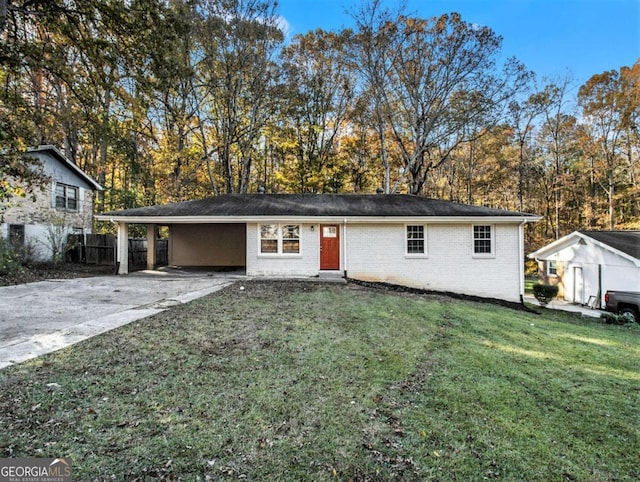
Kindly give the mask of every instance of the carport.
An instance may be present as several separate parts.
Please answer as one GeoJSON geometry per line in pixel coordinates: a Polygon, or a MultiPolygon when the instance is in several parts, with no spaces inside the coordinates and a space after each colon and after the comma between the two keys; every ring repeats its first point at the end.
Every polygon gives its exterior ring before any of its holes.
{"type": "Polygon", "coordinates": [[[128,261],[129,257],[128,250],[129,228],[133,224],[146,226],[147,252],[147,269],[153,269],[157,268],[156,251],[156,241],[158,237],[158,230],[160,226],[165,226],[169,229],[168,246],[168,263],[172,266],[207,268],[232,268],[239,269],[246,268],[246,223],[224,221],[214,222],[210,220],[201,222],[196,222],[189,220],[172,219],[170,223],[163,219],[131,219],[131,222],[117,221],[112,220],[117,226],[117,252],[118,274],[129,274],[128,261]]]}

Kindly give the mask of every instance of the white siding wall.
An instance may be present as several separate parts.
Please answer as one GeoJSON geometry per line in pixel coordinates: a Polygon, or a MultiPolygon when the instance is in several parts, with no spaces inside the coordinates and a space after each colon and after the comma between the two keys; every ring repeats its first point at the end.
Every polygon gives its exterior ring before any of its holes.
{"type": "Polygon", "coordinates": [[[584,303],[588,302],[590,297],[598,295],[598,266],[601,266],[602,280],[601,305],[604,305],[604,293],[608,290],[640,291],[640,268],[636,267],[631,261],[597,245],[587,244],[576,244],[558,252],[553,258],[564,262],[565,266],[564,282],[565,286],[565,299],[572,302],[580,300],[574,299],[575,287],[574,272],[576,267],[582,268],[584,288],[584,303]]]}
{"type": "Polygon", "coordinates": [[[405,225],[371,224],[349,224],[347,230],[347,275],[351,278],[369,281],[378,281],[430,290],[447,291],[477,296],[503,299],[520,302],[520,265],[519,225],[493,225],[495,257],[474,258],[472,224],[427,224],[427,257],[422,258],[410,257],[405,254],[405,225]]]}
{"type": "MultiPolygon", "coordinates": [[[[316,276],[319,271],[319,224],[301,224],[300,238],[300,253],[284,255],[260,254],[259,241],[259,225],[254,223],[247,223],[247,240],[246,271],[248,276],[316,276]]],[[[289,224],[298,224],[293,222],[289,224]]]]}

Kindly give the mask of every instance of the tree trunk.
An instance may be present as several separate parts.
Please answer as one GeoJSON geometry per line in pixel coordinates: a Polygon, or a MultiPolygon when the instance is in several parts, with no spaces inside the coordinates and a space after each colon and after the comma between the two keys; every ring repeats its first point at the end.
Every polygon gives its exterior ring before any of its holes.
{"type": "Polygon", "coordinates": [[[0,33],[4,32],[4,31],[6,24],[8,12],[8,0],[0,0],[0,33]]]}
{"type": "Polygon", "coordinates": [[[609,229],[613,231],[615,226],[614,203],[614,195],[615,189],[614,174],[614,170],[612,167],[609,171],[609,229]]]}
{"type": "Polygon", "coordinates": [[[595,214],[597,209],[596,196],[596,191],[595,170],[594,159],[595,158],[591,157],[590,170],[590,212],[589,227],[593,229],[596,227],[596,223],[595,214]]]}

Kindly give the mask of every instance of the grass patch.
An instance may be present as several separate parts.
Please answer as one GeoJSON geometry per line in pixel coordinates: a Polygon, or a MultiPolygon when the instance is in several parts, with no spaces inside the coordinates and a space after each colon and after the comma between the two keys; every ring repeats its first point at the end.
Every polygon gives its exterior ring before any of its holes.
{"type": "Polygon", "coordinates": [[[606,325],[547,310],[542,316],[486,305],[348,286],[287,282],[251,282],[240,292],[238,285],[47,356],[0,371],[0,444],[5,456],[71,456],[76,480],[113,479],[252,480],[477,480],[487,478],[518,480],[631,480],[640,478],[636,455],[640,452],[640,329],[606,325]]]}
{"type": "Polygon", "coordinates": [[[539,283],[539,279],[538,276],[525,276],[524,281],[524,289],[525,295],[533,295],[533,286],[538,283],[539,283]]]}

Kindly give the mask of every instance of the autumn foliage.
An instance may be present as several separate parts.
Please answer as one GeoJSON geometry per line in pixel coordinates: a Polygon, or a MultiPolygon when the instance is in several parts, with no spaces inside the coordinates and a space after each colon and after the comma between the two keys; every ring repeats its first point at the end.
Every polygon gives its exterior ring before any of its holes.
{"type": "Polygon", "coordinates": [[[11,196],[9,177],[32,178],[30,167],[16,155],[26,146],[53,144],[107,188],[96,204],[103,211],[237,192],[255,192],[260,185],[270,192],[400,192],[541,214],[544,218],[527,232],[531,247],[581,228],[640,228],[640,177],[638,120],[640,113],[640,63],[595,75],[576,92],[571,78],[540,80],[515,58],[500,62],[501,39],[489,28],[468,24],[456,13],[425,19],[382,8],[379,1],[366,1],[353,9],[354,28],[332,32],[317,30],[290,38],[282,31],[275,0],[202,0],[165,2],[157,0],[87,0],[73,5],[61,0],[34,2],[2,0],[0,11],[0,149],[6,155],[0,168],[0,196],[11,196]]]}

